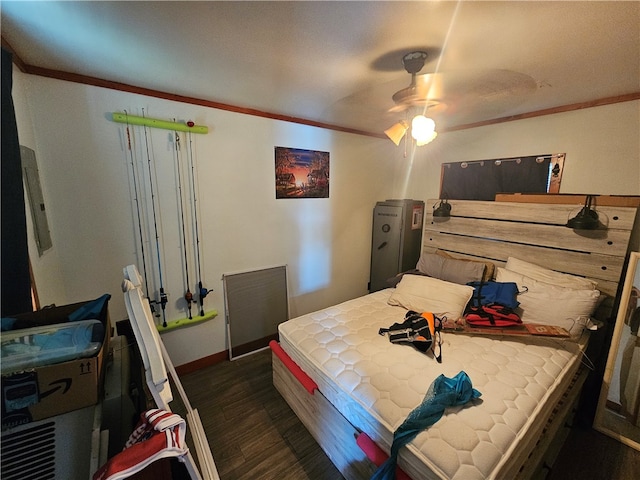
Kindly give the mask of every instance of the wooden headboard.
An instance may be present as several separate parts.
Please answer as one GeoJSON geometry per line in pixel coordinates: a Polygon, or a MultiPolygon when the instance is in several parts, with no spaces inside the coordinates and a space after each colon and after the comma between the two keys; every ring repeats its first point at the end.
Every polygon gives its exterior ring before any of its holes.
{"type": "Polygon", "coordinates": [[[602,222],[608,225],[606,229],[579,232],[566,227],[567,220],[579,211],[580,205],[450,200],[451,210],[449,218],[432,217],[433,209],[441,200],[427,200],[425,216],[423,240],[423,252],[431,253],[439,249],[461,258],[487,259],[502,267],[509,256],[515,257],[558,271],[590,278],[597,282],[599,290],[613,299],[617,296],[619,284],[622,278],[630,250],[637,250],[640,221],[637,207],[597,206],[596,210],[602,222]]]}

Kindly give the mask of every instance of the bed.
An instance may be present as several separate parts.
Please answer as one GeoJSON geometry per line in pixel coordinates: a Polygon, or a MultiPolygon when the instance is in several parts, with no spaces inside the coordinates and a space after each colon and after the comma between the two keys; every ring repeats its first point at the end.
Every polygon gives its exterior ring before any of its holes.
{"type": "MultiPolygon", "coordinates": [[[[571,332],[571,339],[442,333],[442,364],[409,346],[394,344],[377,331],[402,320],[406,312],[436,305],[433,310],[452,318],[460,315],[467,301],[464,284],[430,276],[406,275],[395,286],[293,319],[279,325],[279,343],[273,341],[273,383],[340,471],[348,479],[369,478],[390,451],[394,431],[423,398],[429,386],[440,373],[451,377],[464,370],[482,396],[462,406],[447,409],[443,417],[399,451],[399,476],[414,479],[531,478],[549,458],[547,451],[562,436],[557,434],[574,407],[588,371],[583,365],[594,362],[584,355],[590,335],[587,317],[609,318],[616,306],[614,301],[630,244],[637,242],[633,232],[638,209],[630,207],[597,207],[600,220],[608,228],[581,233],[563,226],[577,206],[465,201],[451,201],[451,218],[445,219],[425,218],[421,264],[445,258],[450,266],[443,275],[482,263],[493,267],[492,279],[533,285],[520,312],[524,321],[535,320],[569,306],[583,313],[561,325],[571,332]],[[589,307],[589,316],[581,309],[589,307]],[[444,298],[446,305],[437,304],[444,298]]],[[[557,320],[566,322],[568,314],[557,320]]]]}

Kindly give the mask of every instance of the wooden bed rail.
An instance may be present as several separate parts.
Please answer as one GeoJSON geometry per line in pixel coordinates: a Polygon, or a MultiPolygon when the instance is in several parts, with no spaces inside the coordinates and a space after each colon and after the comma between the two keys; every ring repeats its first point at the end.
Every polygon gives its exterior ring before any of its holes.
{"type": "MultiPolygon", "coordinates": [[[[384,463],[390,456],[376,444],[366,433],[363,432],[356,436],[356,443],[369,459],[378,467],[384,463]]],[[[396,467],[395,478],[397,480],[412,480],[400,467],[396,467]]]]}
{"type": "Polygon", "coordinates": [[[318,386],[289,356],[282,348],[277,341],[271,339],[269,346],[272,351],[280,360],[283,364],[303,387],[306,389],[309,394],[313,395],[316,390],[318,390],[318,386]]]}

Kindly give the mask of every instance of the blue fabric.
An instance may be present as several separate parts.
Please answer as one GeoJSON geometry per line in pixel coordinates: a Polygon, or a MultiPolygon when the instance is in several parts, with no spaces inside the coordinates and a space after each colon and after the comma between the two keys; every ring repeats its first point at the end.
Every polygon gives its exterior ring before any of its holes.
{"type": "MultiPolygon", "coordinates": [[[[100,297],[92,301],[90,301],[74,311],[68,316],[68,320],[71,322],[94,319],[100,320],[102,312],[104,311],[105,306],[111,298],[111,294],[105,294],[100,297]]],[[[13,330],[17,319],[9,317],[2,317],[0,325],[1,331],[9,331],[13,330]]]]}
{"type": "Polygon", "coordinates": [[[16,318],[5,317],[1,317],[1,331],[8,331],[12,330],[16,321],[16,318]]]}
{"type": "Polygon", "coordinates": [[[470,282],[466,284],[474,288],[474,292],[470,301],[470,306],[481,306],[496,303],[514,309],[518,307],[517,295],[519,294],[518,285],[514,282],[503,282],[490,281],[486,282],[470,282]]]}
{"type": "Polygon", "coordinates": [[[101,315],[106,303],[110,300],[111,296],[110,294],[105,294],[97,299],[87,303],[70,314],[69,314],[68,318],[70,322],[92,319],[101,319],[101,315]]]}
{"type": "Polygon", "coordinates": [[[394,480],[399,449],[411,441],[423,430],[437,422],[443,415],[446,408],[450,406],[460,406],[481,396],[480,392],[473,388],[470,378],[462,371],[452,378],[441,375],[436,378],[429,388],[421,404],[412,411],[394,433],[390,456],[374,473],[370,480],[394,480]]]}

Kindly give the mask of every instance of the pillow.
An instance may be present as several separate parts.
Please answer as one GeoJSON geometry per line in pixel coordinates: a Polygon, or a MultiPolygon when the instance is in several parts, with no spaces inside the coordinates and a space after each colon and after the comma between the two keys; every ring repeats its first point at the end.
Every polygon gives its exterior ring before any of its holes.
{"type": "MultiPolygon", "coordinates": [[[[467,259],[457,259],[464,261],[481,263],[485,265],[485,268],[483,276],[481,280],[485,282],[492,280],[494,276],[495,272],[495,265],[493,262],[487,261],[467,259]]],[[[452,256],[446,252],[440,249],[436,250],[436,254],[445,258],[449,258],[456,259],[456,258],[452,256]]]]}
{"type": "Polygon", "coordinates": [[[399,273],[393,277],[387,278],[386,282],[389,288],[395,288],[396,286],[400,281],[404,275],[408,274],[425,276],[426,274],[419,271],[420,270],[414,269],[412,269],[399,273]]]}
{"type": "Polygon", "coordinates": [[[553,325],[565,328],[574,337],[579,336],[582,332],[587,318],[592,315],[599,302],[600,292],[594,289],[575,289],[543,282],[509,270],[498,267],[496,281],[503,282],[515,282],[522,293],[518,294],[517,298],[520,304],[516,311],[524,322],[553,325]]]}
{"type": "Polygon", "coordinates": [[[456,284],[430,277],[407,274],[403,276],[388,300],[388,305],[400,306],[420,313],[425,312],[431,312],[441,317],[445,316],[450,319],[456,320],[462,317],[463,312],[473,292],[473,288],[469,286],[456,284]]]}
{"type": "Polygon", "coordinates": [[[477,281],[482,279],[485,268],[484,263],[472,262],[450,258],[446,258],[437,254],[423,253],[420,258],[416,266],[419,271],[435,278],[449,282],[465,285],[470,282],[477,281]]]}
{"type": "Polygon", "coordinates": [[[567,274],[551,270],[513,257],[508,257],[505,267],[508,270],[519,273],[533,279],[547,283],[569,288],[580,289],[589,289],[593,290],[597,288],[597,283],[582,277],[567,274]]]}

